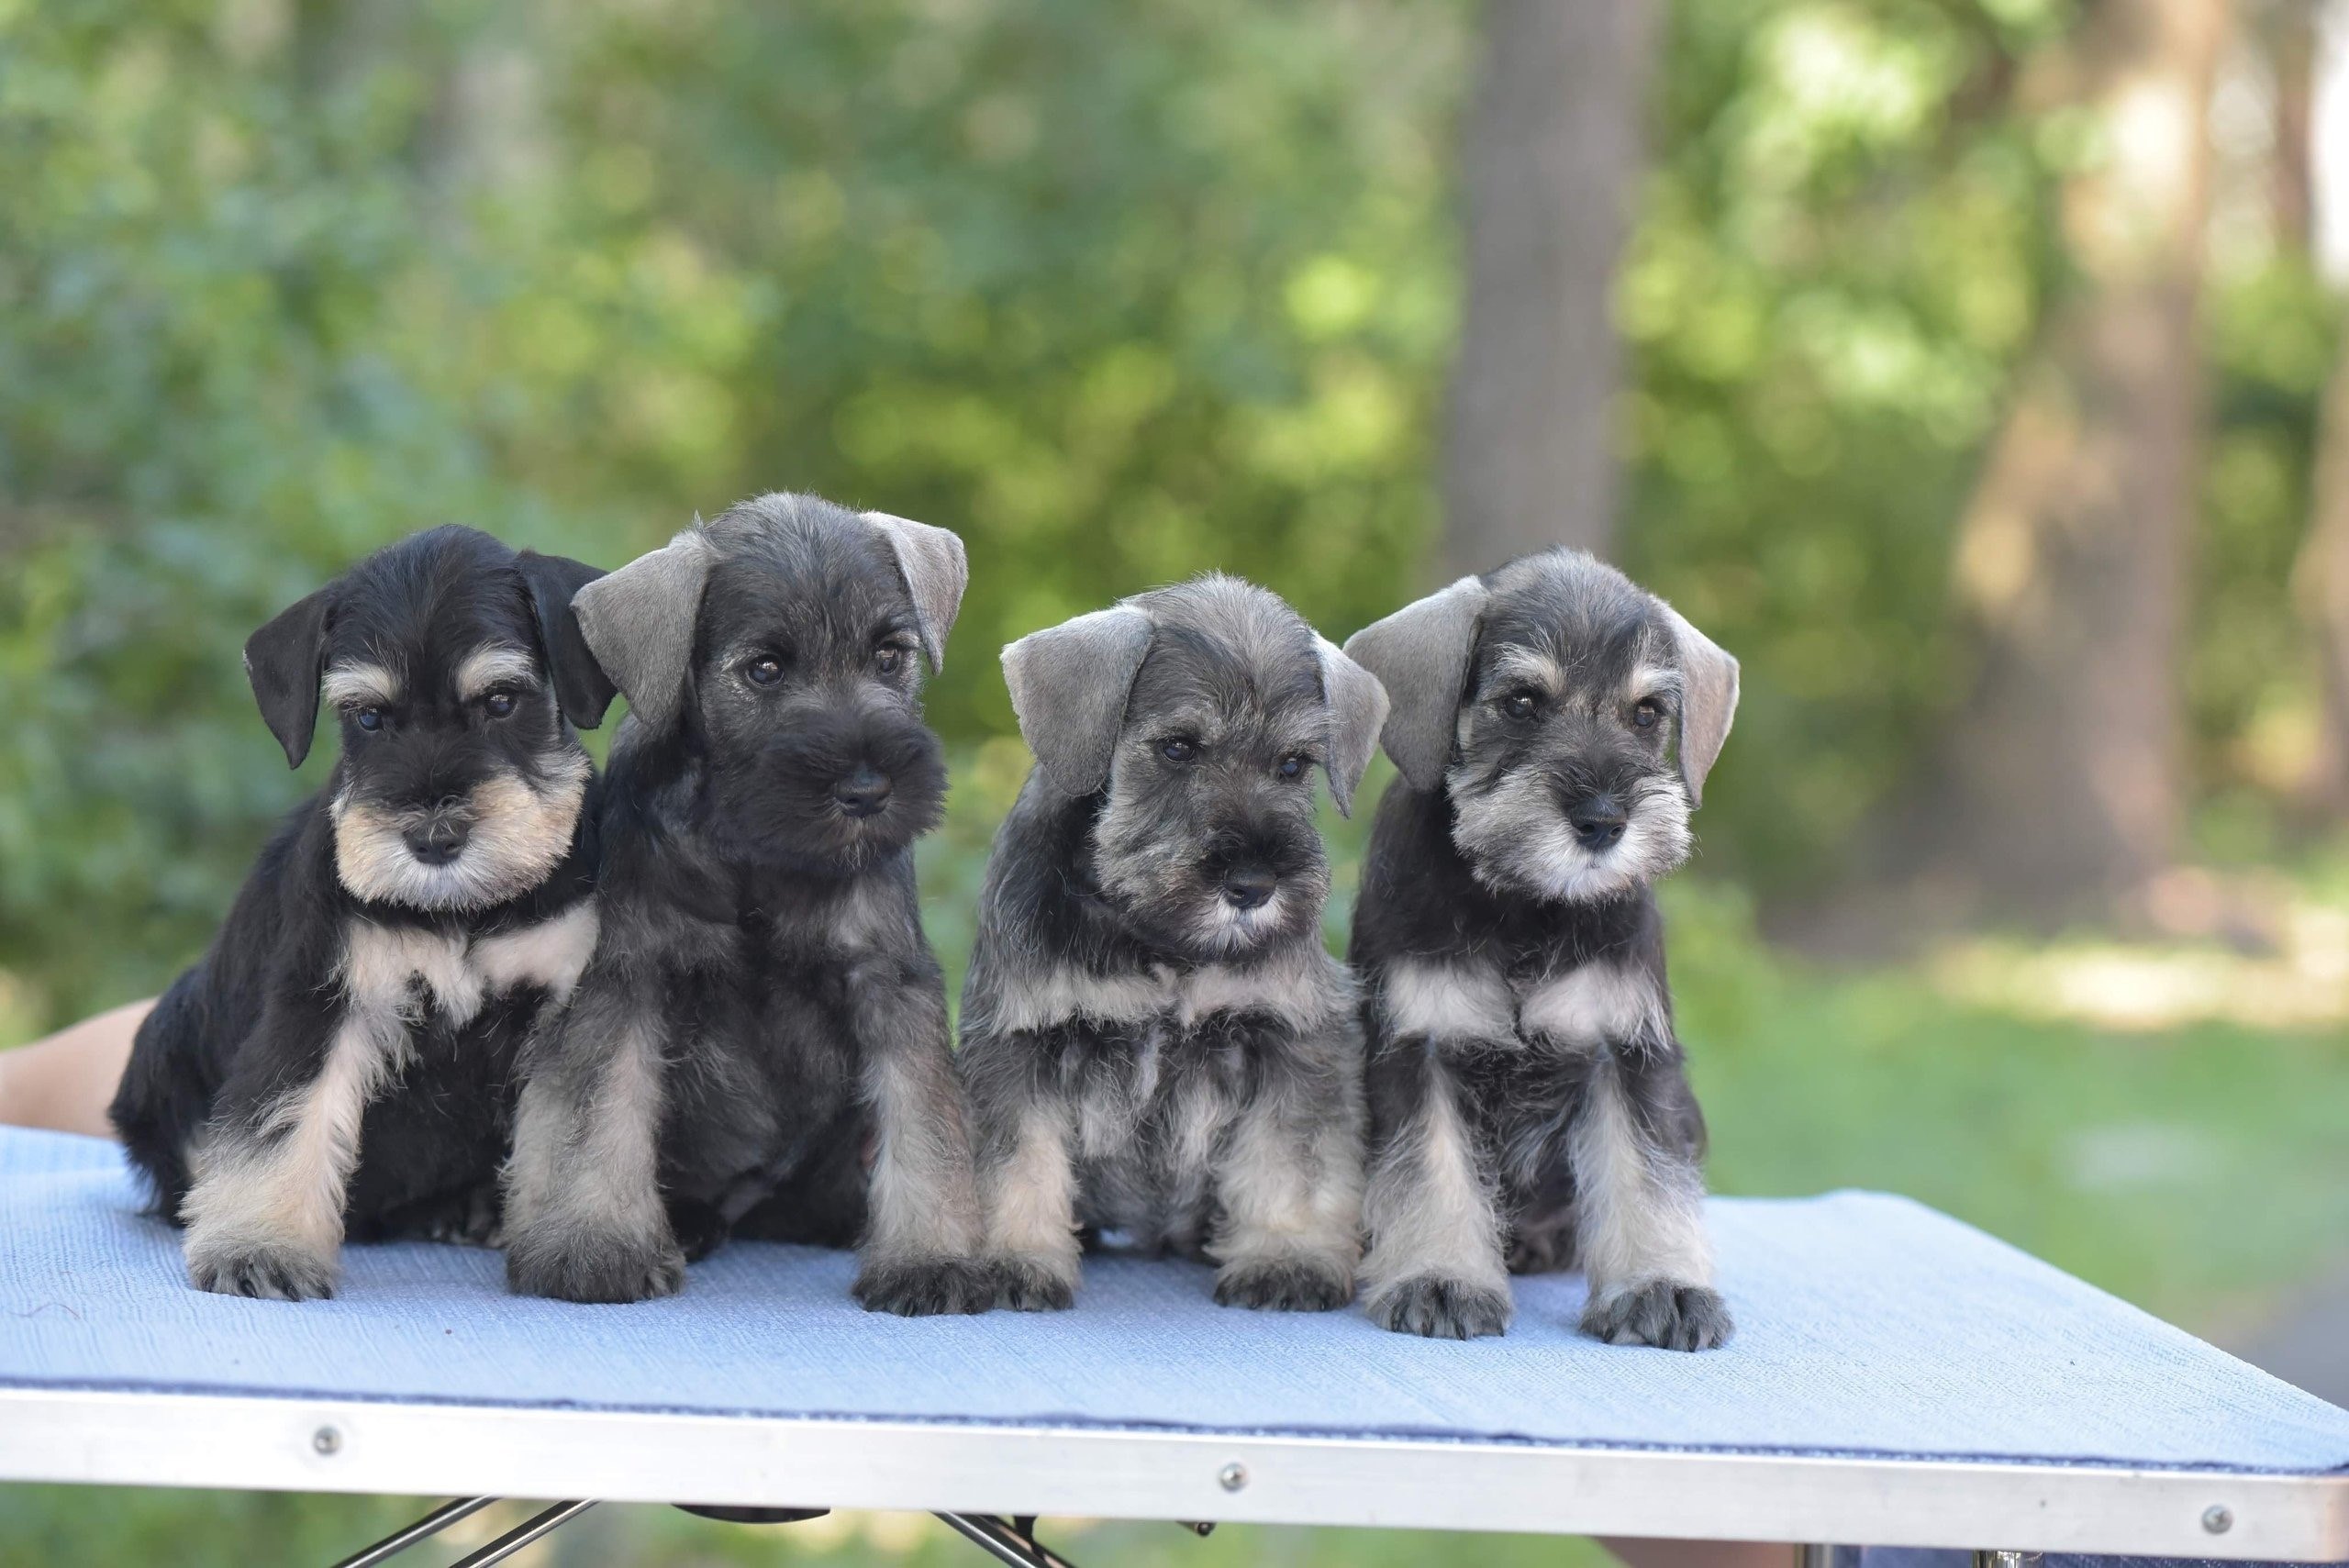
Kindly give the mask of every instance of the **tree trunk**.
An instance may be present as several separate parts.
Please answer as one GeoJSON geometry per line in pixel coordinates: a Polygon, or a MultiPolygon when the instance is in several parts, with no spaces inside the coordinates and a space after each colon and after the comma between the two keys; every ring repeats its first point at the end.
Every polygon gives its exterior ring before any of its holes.
{"type": "Polygon", "coordinates": [[[2062,225],[2076,282],[2052,313],[1962,523],[1954,586],[1973,654],[1973,684],[1953,726],[1932,834],[1941,871],[1997,907],[2047,916],[2081,909],[2138,888],[2170,859],[2182,810],[2180,647],[2202,389],[2196,320],[2209,194],[2208,100],[2226,22],[2224,0],[2097,0],[2078,39],[2065,98],[2089,112],[2102,130],[2104,155],[2063,189],[2062,225]]]}
{"type": "Polygon", "coordinates": [[[2310,527],[2296,561],[2293,585],[2300,612],[2312,638],[2318,660],[2318,735],[2310,774],[2304,784],[2307,806],[2319,817],[2336,820],[2349,811],[2349,335],[2345,335],[2326,394],[2319,429],[2310,527]]]}
{"type": "Polygon", "coordinates": [[[1610,542],[1617,488],[1615,400],[1620,355],[1611,316],[1611,286],[1629,225],[1641,162],[1641,113],[1658,8],[1651,0],[1486,0],[1485,53],[1462,150],[1467,237],[1466,316],[1452,387],[1446,472],[1446,565],[1453,574],[1487,570],[1512,556],[1564,542],[1603,553],[1610,542]]]}

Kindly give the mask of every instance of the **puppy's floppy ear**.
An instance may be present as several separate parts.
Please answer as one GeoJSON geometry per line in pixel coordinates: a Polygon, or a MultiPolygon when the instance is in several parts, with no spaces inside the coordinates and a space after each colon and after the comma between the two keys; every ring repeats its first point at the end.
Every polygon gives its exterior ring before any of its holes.
{"type": "Polygon", "coordinates": [[[1316,639],[1328,715],[1326,770],[1335,804],[1342,816],[1350,817],[1354,793],[1378,745],[1380,730],[1388,712],[1389,700],[1381,681],[1323,637],[1316,639]]]}
{"type": "Polygon", "coordinates": [[[1677,746],[1679,769],[1691,806],[1701,806],[1702,787],[1730,733],[1740,692],[1740,663],[1661,599],[1656,602],[1674,635],[1685,684],[1677,746]]]}
{"type": "Polygon", "coordinates": [[[1002,662],[1020,729],[1045,776],[1066,795],[1084,795],[1097,790],[1106,780],[1133,681],[1150,648],[1154,628],[1145,613],[1121,606],[1083,616],[1018,639],[1003,651],[1002,662]]]}
{"type": "Polygon", "coordinates": [[[337,589],[331,584],[300,600],[254,632],[248,639],[243,651],[244,667],[263,719],[283,748],[290,767],[299,767],[312,747],[326,650],[326,631],[337,589]]]}
{"type": "Polygon", "coordinates": [[[668,544],[585,584],[571,599],[571,609],[588,649],[618,693],[626,695],[640,723],[656,731],[669,727],[679,707],[703,590],[710,565],[710,548],[697,528],[687,528],[668,544]]]}
{"type": "Polygon", "coordinates": [[[562,713],[566,719],[583,728],[597,728],[617,690],[590,651],[570,606],[578,590],[604,575],[601,570],[565,557],[547,555],[526,550],[518,554],[517,564],[528,591],[541,645],[562,713]]]}
{"type": "Polygon", "coordinates": [[[1469,575],[1359,631],[1345,643],[1343,652],[1366,669],[1384,687],[1390,704],[1383,733],[1385,748],[1410,786],[1425,792],[1440,788],[1454,740],[1457,715],[1487,592],[1478,579],[1469,575]]]}
{"type": "Polygon", "coordinates": [[[865,512],[863,517],[879,531],[890,548],[914,603],[923,649],[933,672],[942,669],[943,649],[968,583],[967,557],[962,539],[950,530],[876,512],[865,512]]]}

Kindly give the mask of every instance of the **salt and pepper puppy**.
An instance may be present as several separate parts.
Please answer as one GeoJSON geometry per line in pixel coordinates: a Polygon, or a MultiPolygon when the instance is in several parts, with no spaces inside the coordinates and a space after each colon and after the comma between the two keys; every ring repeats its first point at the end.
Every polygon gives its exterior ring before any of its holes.
{"type": "Polygon", "coordinates": [[[294,766],[310,751],[321,695],[337,715],[343,751],[325,788],[292,812],[266,846],[206,955],[173,984],[142,1026],[110,1114],[161,1213],[185,1222],[184,1259],[194,1284],[209,1291],[295,1300],[333,1294],[344,1235],[488,1237],[510,1103],[506,1082],[518,1048],[543,1004],[570,991],[596,940],[586,819],[592,767],[569,722],[597,723],[610,695],[565,608],[594,571],[573,561],[515,551],[471,528],[449,526],[384,548],[264,626],[246,644],[246,667],[263,717],[294,766]]]}
{"type": "Polygon", "coordinates": [[[1729,732],[1738,694],[1738,663],[1664,603],[1590,556],[1557,549],[1460,582],[1361,631],[1345,645],[1392,695],[1384,743],[1402,773],[1379,807],[1357,906],[1351,957],[1364,986],[1373,1152],[1366,1201],[1368,1311],[1386,1329],[1461,1339],[1502,1332],[1512,1313],[1507,1273],[1581,1265],[1590,1281],[1582,1329],[1607,1341],[1700,1351],[1728,1340],[1732,1320],[1712,1281],[1702,1218],[1704,1128],[1675,1036],[1661,927],[1649,885],[1687,856],[1689,814],[1729,732]]]}
{"type": "Polygon", "coordinates": [[[1329,872],[1314,817],[1311,769],[1323,766],[1342,811],[1373,752],[1386,701],[1376,682],[1269,592],[1227,577],[1210,576],[1143,595],[1019,640],[1003,656],[1015,709],[1038,763],[997,837],[986,875],[963,1011],[962,1064],[971,1097],[992,1253],[1007,1304],[1025,1310],[1069,1307],[1079,1281],[1080,1230],[1119,1233],[1141,1248],[1217,1261],[1216,1300],[1251,1307],[1331,1309],[1351,1300],[1359,1252],[1361,1050],[1351,983],[1321,944],[1329,872]]]}
{"type": "Polygon", "coordinates": [[[911,845],[941,819],[947,783],[941,745],[921,720],[919,661],[937,667],[967,578],[963,547],[949,531],[791,494],[748,500],[593,584],[575,604],[584,636],[634,710],[617,734],[606,784],[599,889],[603,938],[573,1002],[528,1058],[507,1192],[508,1279],[516,1290],[586,1301],[629,1301],[678,1290],[685,1262],[729,1234],[863,1247],[856,1295],[870,1308],[911,1314],[985,1310],[992,1303],[940,969],[919,922],[911,845]]]}

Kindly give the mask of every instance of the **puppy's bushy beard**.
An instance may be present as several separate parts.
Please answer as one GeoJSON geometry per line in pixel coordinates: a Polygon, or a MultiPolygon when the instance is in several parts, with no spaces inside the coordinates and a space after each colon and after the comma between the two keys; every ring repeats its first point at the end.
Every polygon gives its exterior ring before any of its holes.
{"type": "Polygon", "coordinates": [[[1094,833],[1094,872],[1104,895],[1146,942],[1182,957],[1203,962],[1230,962],[1294,941],[1317,929],[1329,890],[1329,869],[1311,823],[1263,825],[1252,832],[1195,828],[1175,810],[1121,793],[1114,783],[1094,833]],[[1242,858],[1259,859],[1280,879],[1271,900],[1252,910],[1236,909],[1221,895],[1225,869],[1242,858]]]}
{"type": "Polygon", "coordinates": [[[714,747],[710,762],[710,834],[720,851],[740,863],[832,873],[852,873],[912,843],[941,821],[948,781],[941,742],[920,722],[892,714],[816,714],[753,748],[714,747]],[[891,779],[887,806],[871,817],[856,818],[841,809],[833,794],[835,784],[863,763],[891,779]]]}
{"type": "Polygon", "coordinates": [[[530,892],[557,868],[569,851],[592,768],[585,753],[573,751],[547,759],[536,777],[505,770],[490,774],[469,791],[464,807],[473,826],[464,849],[447,864],[429,865],[417,859],[402,835],[420,819],[418,815],[364,799],[348,787],[331,800],[337,875],[356,898],[436,912],[467,912],[489,907],[530,892]]]}
{"type": "Polygon", "coordinates": [[[1649,773],[1629,784],[1624,836],[1612,846],[1595,851],[1579,843],[1545,768],[1517,768],[1488,780],[1464,762],[1447,773],[1447,786],[1454,807],[1453,840],[1478,882],[1497,893],[1553,902],[1593,902],[1620,895],[1656,880],[1684,862],[1691,847],[1688,808],[1685,792],[1670,775],[1649,773]]]}

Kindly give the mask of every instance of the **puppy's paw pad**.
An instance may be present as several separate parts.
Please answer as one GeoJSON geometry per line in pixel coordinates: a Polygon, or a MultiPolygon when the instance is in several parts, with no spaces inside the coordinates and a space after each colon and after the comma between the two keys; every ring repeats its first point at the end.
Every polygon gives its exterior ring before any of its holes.
{"type": "Polygon", "coordinates": [[[1369,1315],[1374,1322],[1389,1331],[1464,1340],[1504,1334],[1513,1314],[1512,1301],[1505,1292],[1430,1274],[1403,1281],[1383,1292],[1370,1303],[1369,1315]]]}
{"type": "Polygon", "coordinates": [[[188,1275],[195,1288],[213,1293],[294,1302],[333,1296],[338,1274],[337,1260],[331,1253],[321,1255],[296,1248],[242,1248],[234,1250],[193,1251],[187,1258],[188,1275]]]}
{"type": "Polygon", "coordinates": [[[996,1304],[998,1282],[995,1273],[977,1261],[955,1256],[866,1262],[852,1291],[866,1310],[911,1317],[972,1314],[987,1311],[996,1304]]]}
{"type": "Polygon", "coordinates": [[[1004,1258],[994,1261],[993,1268],[997,1288],[996,1304],[1016,1311],[1052,1311],[1068,1309],[1074,1305],[1074,1282],[1064,1270],[1030,1258],[1004,1258]]]}
{"type": "Polygon", "coordinates": [[[674,1295],[684,1286],[685,1260],[674,1245],[623,1246],[606,1241],[564,1248],[519,1252],[509,1247],[507,1256],[508,1286],[514,1293],[589,1304],[625,1304],[674,1295]]]}
{"type": "Polygon", "coordinates": [[[1721,1296],[1709,1288],[1658,1279],[1620,1293],[1593,1299],[1586,1309],[1580,1325],[1583,1332],[1615,1345],[1642,1345],[1684,1351],[1697,1351],[1717,1348],[1731,1337],[1734,1323],[1721,1296]]]}
{"type": "Polygon", "coordinates": [[[1219,1306],[1261,1309],[1299,1311],[1330,1311],[1347,1306],[1353,1295],[1350,1273],[1328,1262],[1311,1259],[1278,1259],[1236,1263],[1224,1269],[1215,1283],[1214,1298],[1219,1306]]]}

